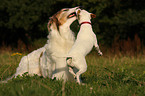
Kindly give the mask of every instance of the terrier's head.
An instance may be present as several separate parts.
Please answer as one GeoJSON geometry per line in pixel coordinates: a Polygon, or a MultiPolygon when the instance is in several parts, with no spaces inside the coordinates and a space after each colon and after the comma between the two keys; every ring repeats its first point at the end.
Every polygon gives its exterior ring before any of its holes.
{"type": "Polygon", "coordinates": [[[78,9],[76,11],[78,21],[80,22],[78,23],[89,20],[92,18],[95,18],[97,16],[95,14],[91,13],[90,13],[87,11],[83,9],[84,10],[78,9]]]}

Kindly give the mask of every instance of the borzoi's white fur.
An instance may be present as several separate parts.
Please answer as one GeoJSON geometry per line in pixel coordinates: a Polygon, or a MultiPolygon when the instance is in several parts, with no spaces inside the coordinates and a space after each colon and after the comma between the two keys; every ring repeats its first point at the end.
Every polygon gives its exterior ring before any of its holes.
{"type": "Polygon", "coordinates": [[[80,75],[86,71],[87,70],[87,66],[86,62],[85,57],[91,50],[93,46],[95,46],[99,54],[102,55],[102,52],[101,52],[97,43],[97,39],[96,36],[93,31],[92,28],[90,21],[91,17],[92,14],[84,10],[79,10],[81,9],[77,10],[77,12],[79,24],[81,24],[83,25],[80,25],[80,29],[78,34],[77,37],[77,38],[73,46],[69,52],[67,56],[68,58],[66,60],[69,67],[70,74],[71,72],[76,78],[78,83],[80,84],[80,75]],[[75,74],[72,68],[72,67],[76,67],[79,71],[75,74]],[[85,23],[86,22],[88,23],[85,23]]]}
{"type": "Polygon", "coordinates": [[[40,76],[48,77],[56,77],[56,79],[70,80],[74,80],[73,76],[69,73],[65,58],[57,58],[57,55],[60,55],[59,56],[67,54],[68,52],[71,48],[74,42],[74,37],[73,33],[70,28],[70,26],[72,23],[72,22],[76,20],[76,16],[74,13],[78,7],[74,7],[76,8],[65,8],[61,10],[51,17],[48,23],[48,29],[50,32],[48,38],[49,39],[45,45],[45,46],[30,53],[26,56],[23,57],[20,62],[15,74],[10,78],[6,79],[8,80],[19,75],[22,76],[23,73],[28,72],[29,75],[33,75],[36,74],[40,76]]]}
{"type": "MultiPolygon", "coordinates": [[[[60,56],[62,56],[66,55],[71,48],[74,43],[74,36],[71,30],[70,31],[70,26],[75,19],[76,21],[76,16],[73,16],[77,8],[78,7],[67,10],[63,9],[65,11],[59,12],[53,17],[52,18],[53,21],[55,21],[55,18],[58,18],[58,21],[56,22],[51,23],[51,20],[49,23],[51,24],[47,25],[50,26],[50,30],[52,30],[49,35],[49,45],[44,54],[48,54],[41,57],[47,58],[52,60],[49,61],[53,62],[51,64],[47,64],[45,65],[50,65],[49,68],[49,73],[52,78],[56,77],[56,79],[70,80],[74,80],[73,75],[69,73],[65,58],[60,58],[60,56]],[[74,13],[71,15],[69,14],[74,13]],[[60,26],[56,26],[57,25],[58,25],[60,26]],[[59,29],[57,28],[59,27],[59,29]],[[59,32],[57,31],[59,30],[59,32]],[[67,14],[66,12],[67,11],[67,14]],[[72,16],[74,17],[71,17],[72,16]]],[[[41,62],[46,62],[42,59],[44,58],[42,58],[41,62]]]]}

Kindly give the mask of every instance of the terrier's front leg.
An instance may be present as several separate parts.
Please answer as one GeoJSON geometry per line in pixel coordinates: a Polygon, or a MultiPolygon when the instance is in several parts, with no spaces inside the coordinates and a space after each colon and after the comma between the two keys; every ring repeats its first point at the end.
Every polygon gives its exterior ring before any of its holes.
{"type": "Polygon", "coordinates": [[[102,56],[103,54],[100,50],[100,48],[99,50],[97,46],[96,49],[97,50],[99,55],[102,56]]]}
{"type": "Polygon", "coordinates": [[[72,57],[67,57],[66,59],[67,65],[69,69],[69,71],[74,77],[75,79],[76,75],[73,70],[73,66],[74,66],[72,63],[72,57]]]}
{"type": "Polygon", "coordinates": [[[75,79],[76,77],[76,75],[71,67],[69,67],[69,71],[74,77],[75,79]]]}
{"type": "Polygon", "coordinates": [[[97,50],[99,55],[102,56],[104,54],[100,51],[99,46],[97,42],[97,38],[94,39],[96,39],[95,46],[96,50],[97,50]]]}

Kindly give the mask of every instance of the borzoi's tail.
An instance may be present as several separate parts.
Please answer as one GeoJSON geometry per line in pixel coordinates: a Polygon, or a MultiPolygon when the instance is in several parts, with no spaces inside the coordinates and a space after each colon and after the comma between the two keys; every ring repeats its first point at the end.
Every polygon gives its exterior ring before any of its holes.
{"type": "Polygon", "coordinates": [[[5,83],[6,83],[10,80],[15,76],[15,74],[5,80],[1,81],[0,80],[0,84],[5,83]]]}

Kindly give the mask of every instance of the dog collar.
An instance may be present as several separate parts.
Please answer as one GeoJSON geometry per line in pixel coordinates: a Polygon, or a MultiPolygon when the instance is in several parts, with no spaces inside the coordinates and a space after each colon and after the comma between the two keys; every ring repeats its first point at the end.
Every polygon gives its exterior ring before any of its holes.
{"type": "Polygon", "coordinates": [[[81,26],[83,24],[90,24],[91,26],[91,22],[89,22],[85,21],[87,22],[83,22],[79,25],[81,26]]]}

